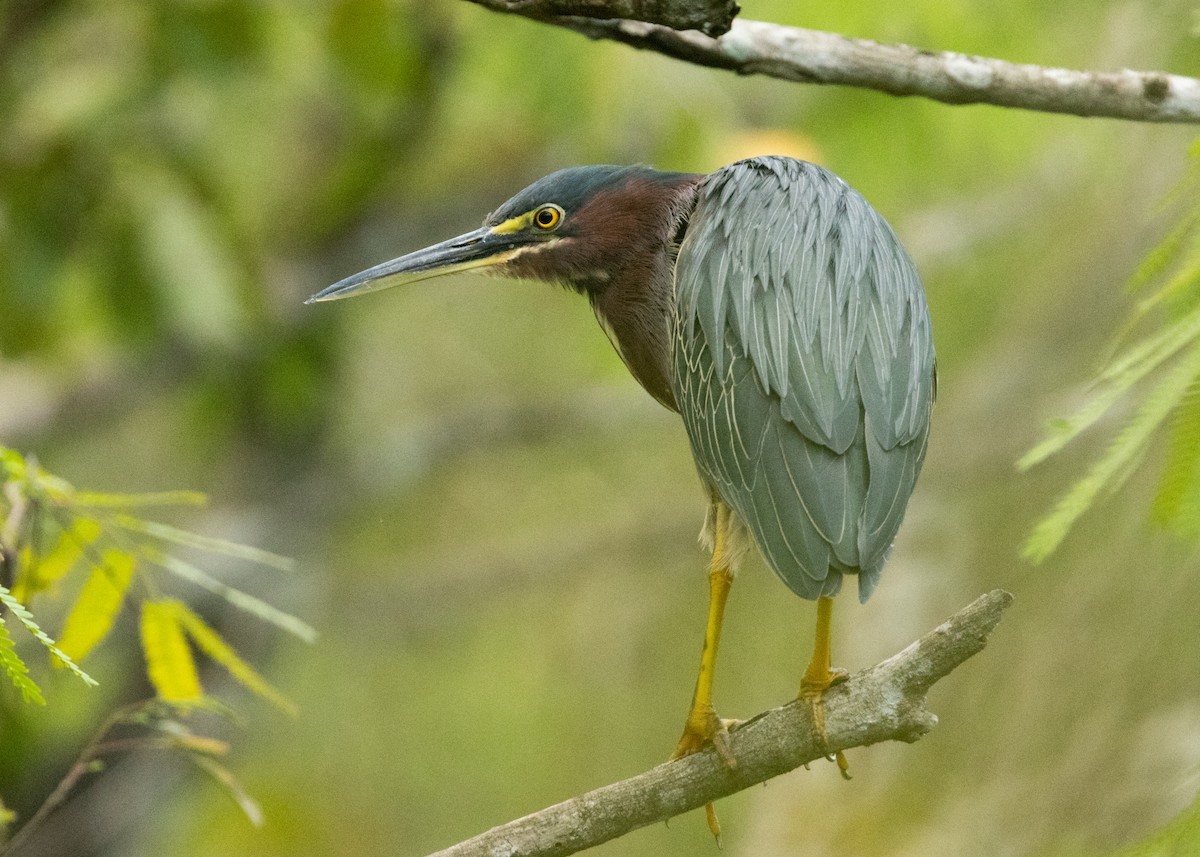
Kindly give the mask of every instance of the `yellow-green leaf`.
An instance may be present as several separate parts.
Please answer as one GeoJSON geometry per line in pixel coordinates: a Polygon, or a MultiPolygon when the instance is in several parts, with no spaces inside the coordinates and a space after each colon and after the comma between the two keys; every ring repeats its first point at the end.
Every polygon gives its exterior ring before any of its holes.
{"type": "Polygon", "coordinates": [[[227,669],[233,677],[249,689],[291,715],[295,715],[298,711],[293,703],[273,687],[224,640],[213,628],[181,602],[176,601],[174,609],[179,622],[200,650],[227,669]]]}
{"type": "Polygon", "coordinates": [[[133,494],[117,493],[77,492],[73,498],[76,505],[97,508],[125,508],[175,506],[202,506],[207,504],[207,496],[199,491],[175,491],[133,494]]]}
{"type": "Polygon", "coordinates": [[[31,595],[36,591],[31,585],[31,575],[30,570],[33,565],[33,552],[31,547],[27,542],[19,549],[15,564],[16,571],[14,584],[11,591],[14,596],[24,603],[28,602],[31,595]]]}
{"type": "Polygon", "coordinates": [[[99,565],[93,567],[90,577],[68,615],[58,647],[77,661],[82,660],[109,632],[115,621],[133,576],[135,561],[133,555],[114,549],[103,552],[99,565]]]}
{"type": "Polygon", "coordinates": [[[81,517],[75,519],[70,529],[63,531],[54,547],[42,557],[38,558],[31,571],[31,578],[37,581],[36,591],[42,590],[64,577],[81,557],[85,549],[97,539],[101,533],[101,524],[93,519],[81,517]]]}
{"type": "Polygon", "coordinates": [[[147,600],[142,602],[141,629],[142,645],[147,664],[148,675],[159,696],[167,701],[184,702],[200,699],[203,694],[193,657],[183,630],[178,620],[180,603],[174,600],[147,600]]]}

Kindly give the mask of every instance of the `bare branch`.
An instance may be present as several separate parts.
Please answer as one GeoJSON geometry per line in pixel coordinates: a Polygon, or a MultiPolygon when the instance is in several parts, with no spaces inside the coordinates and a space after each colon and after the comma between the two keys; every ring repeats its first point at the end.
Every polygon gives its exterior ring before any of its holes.
{"type": "Polygon", "coordinates": [[[821,745],[813,727],[813,709],[809,702],[800,699],[763,713],[733,729],[730,736],[737,767],[729,769],[712,749],[661,765],[635,777],[603,787],[506,824],[430,856],[441,857],[563,857],[604,842],[640,827],[661,821],[789,771],[837,751],[887,740],[915,741],[934,727],[937,718],[925,708],[927,689],[985,646],[986,639],[1013,598],[1008,592],[997,590],[981,597],[898,654],[827,691],[823,710],[828,744],[821,745]]]}
{"type": "Polygon", "coordinates": [[[699,30],[710,36],[716,37],[728,31],[734,17],[741,10],[733,0],[491,0],[482,4],[493,9],[543,19],[555,16],[578,16],[594,19],[624,19],[661,25],[676,30],[699,30]]]}
{"type": "MultiPolygon", "coordinates": [[[[1081,71],[1022,64],[952,52],[937,52],[758,21],[734,20],[731,29],[719,38],[635,20],[610,20],[550,14],[550,0],[469,0],[493,10],[511,12],[572,29],[594,39],[610,39],[700,65],[731,70],[741,74],[760,74],[803,83],[854,86],[904,96],[915,95],[951,104],[983,104],[1065,114],[1155,122],[1200,123],[1200,79],[1158,72],[1118,71],[1113,72],[1081,71]]],[[[612,12],[616,3],[589,0],[589,4],[602,3],[612,12]]]]}

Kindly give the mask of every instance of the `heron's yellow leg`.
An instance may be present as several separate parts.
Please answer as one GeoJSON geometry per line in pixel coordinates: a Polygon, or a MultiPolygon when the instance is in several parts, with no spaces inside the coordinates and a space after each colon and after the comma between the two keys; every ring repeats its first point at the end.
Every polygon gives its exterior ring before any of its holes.
{"type": "MultiPolygon", "coordinates": [[[[831,647],[830,643],[833,599],[829,597],[819,597],[817,605],[817,620],[813,656],[801,681],[800,696],[809,699],[812,705],[814,724],[823,745],[826,741],[823,696],[829,687],[846,679],[847,673],[843,670],[831,667],[831,647]]],[[[849,779],[848,766],[843,753],[839,750],[833,755],[844,778],[849,779]]]]}
{"type": "MultiPolygon", "coordinates": [[[[717,505],[713,553],[709,574],[710,600],[701,663],[684,731],[671,757],[677,759],[698,751],[711,741],[724,762],[730,767],[737,765],[729,745],[728,728],[736,722],[719,718],[712,703],[712,689],[725,605],[732,584],[733,574],[728,558],[728,545],[729,509],[722,504],[717,505]]],[[[709,802],[706,806],[706,819],[710,831],[719,844],[721,829],[713,804],[709,802]]]]}
{"type": "Polygon", "coordinates": [[[808,695],[812,693],[821,693],[831,685],[839,675],[845,676],[841,671],[835,672],[831,669],[831,630],[833,599],[828,597],[819,597],[817,604],[817,619],[814,648],[811,660],[801,682],[801,695],[808,695]]]}
{"type": "Polygon", "coordinates": [[[712,741],[724,761],[732,767],[735,763],[729,750],[727,724],[718,717],[712,703],[713,681],[726,601],[732,584],[733,574],[728,562],[727,545],[730,511],[722,504],[717,505],[713,553],[709,574],[709,608],[701,661],[691,705],[683,733],[671,758],[678,758],[700,750],[706,742],[712,741]]]}
{"type": "Polygon", "coordinates": [[[706,742],[712,741],[725,761],[733,767],[734,761],[728,749],[727,726],[717,715],[712,702],[712,688],[725,605],[731,585],[732,577],[727,568],[714,568],[709,572],[710,600],[703,653],[691,704],[684,731],[672,756],[678,758],[700,750],[706,742]]]}

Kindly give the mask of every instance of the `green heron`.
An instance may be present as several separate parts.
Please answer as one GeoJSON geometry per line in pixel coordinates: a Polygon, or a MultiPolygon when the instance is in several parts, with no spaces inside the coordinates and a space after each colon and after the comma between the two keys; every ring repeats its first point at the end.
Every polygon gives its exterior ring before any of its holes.
{"type": "Polygon", "coordinates": [[[587,297],[630,372],[657,401],[681,415],[710,504],[701,536],[711,549],[709,611],[701,664],[686,725],[674,757],[694,752],[710,740],[729,765],[728,722],[718,718],[712,704],[712,685],[724,607],[736,569],[752,538],[770,567],[799,597],[817,601],[816,643],[799,692],[812,699],[815,724],[824,733],[820,696],[845,673],[830,666],[831,603],[847,575],[856,575],[859,600],[866,601],[879,579],[924,458],[935,391],[935,360],[927,305],[916,268],[887,222],[838,176],[816,165],[783,157],[759,157],[732,164],[707,175],[657,171],[643,166],[585,166],[557,171],[524,189],[486,218],[481,228],[355,274],[314,295],[309,302],[333,300],[453,272],[474,270],[559,283],[587,297]]]}

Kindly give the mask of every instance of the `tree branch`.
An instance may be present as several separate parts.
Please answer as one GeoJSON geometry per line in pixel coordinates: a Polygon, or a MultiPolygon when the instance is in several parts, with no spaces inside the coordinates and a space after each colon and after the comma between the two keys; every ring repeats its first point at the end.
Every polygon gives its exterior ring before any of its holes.
{"type": "Polygon", "coordinates": [[[936,717],[926,709],[926,691],[982,648],[1013,596],[997,589],[981,597],[903,651],[831,688],[825,696],[824,715],[827,743],[821,744],[814,729],[812,704],[802,699],[763,713],[735,727],[729,735],[737,767],[729,769],[712,749],[660,765],[635,777],[600,788],[503,825],[430,856],[443,857],[563,857],[604,842],[635,829],[664,820],[789,771],[840,750],[891,740],[914,742],[936,725],[936,717]]]}
{"type": "Polygon", "coordinates": [[[1067,114],[1155,122],[1200,123],[1200,79],[1162,73],[1125,70],[1112,72],[1082,71],[1015,63],[953,52],[937,52],[758,21],[734,20],[729,31],[718,38],[638,20],[611,20],[554,14],[559,7],[602,4],[609,10],[605,17],[622,18],[615,11],[627,4],[621,0],[579,0],[568,4],[560,0],[469,0],[494,11],[510,12],[571,29],[594,39],[610,39],[700,65],[730,70],[742,74],[760,74],[802,83],[856,86],[902,96],[916,95],[951,104],[981,104],[1067,114]]]}
{"type": "Polygon", "coordinates": [[[728,31],[734,17],[741,10],[733,0],[494,0],[481,4],[493,9],[545,20],[554,16],[578,16],[594,19],[623,19],[657,24],[676,30],[699,30],[709,36],[716,37],[728,31]]]}

